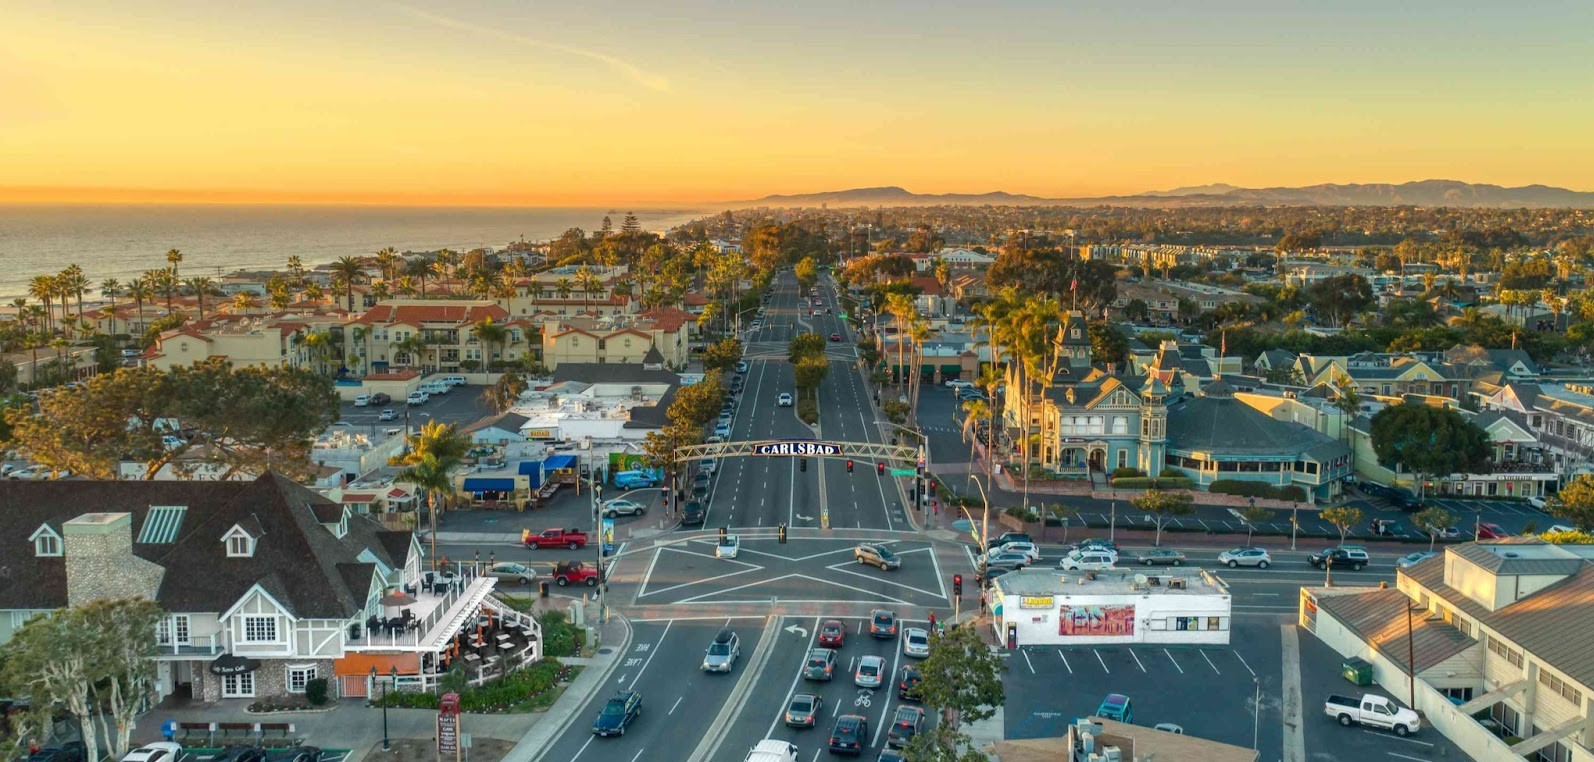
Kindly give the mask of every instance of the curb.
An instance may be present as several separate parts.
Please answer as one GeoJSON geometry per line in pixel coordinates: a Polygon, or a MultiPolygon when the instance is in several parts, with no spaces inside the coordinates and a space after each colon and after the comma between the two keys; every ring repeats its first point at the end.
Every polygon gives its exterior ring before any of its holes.
{"type": "Polygon", "coordinates": [[[629,620],[615,611],[614,616],[624,625],[622,642],[618,644],[607,668],[597,670],[590,666],[586,667],[542,717],[505,755],[503,762],[534,762],[543,758],[551,746],[551,741],[564,733],[572,724],[578,711],[593,694],[606,683],[621,662],[621,657],[629,648],[633,633],[629,620]]]}
{"type": "Polygon", "coordinates": [[[759,645],[743,672],[732,692],[726,699],[726,705],[735,707],[729,714],[722,712],[715,719],[700,742],[688,758],[688,762],[703,762],[713,756],[723,742],[728,731],[735,724],[746,704],[745,700],[755,681],[769,660],[779,635],[785,616],[775,616],[768,619],[759,645]]]}

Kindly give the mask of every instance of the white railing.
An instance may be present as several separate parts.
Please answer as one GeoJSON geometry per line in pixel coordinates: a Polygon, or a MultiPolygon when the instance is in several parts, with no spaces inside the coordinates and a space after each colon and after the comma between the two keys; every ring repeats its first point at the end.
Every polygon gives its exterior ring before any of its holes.
{"type": "Polygon", "coordinates": [[[192,636],[188,643],[161,643],[157,645],[157,656],[191,656],[218,655],[226,650],[221,634],[218,633],[206,636],[192,636]]]}
{"type": "MultiPolygon", "coordinates": [[[[406,648],[417,648],[448,613],[452,606],[465,596],[473,593],[478,584],[487,584],[486,580],[478,575],[477,571],[468,564],[459,564],[457,574],[458,582],[442,593],[436,605],[416,621],[416,625],[406,628],[402,633],[389,630],[375,631],[367,628],[367,622],[361,622],[360,627],[365,630],[362,639],[348,643],[348,650],[355,651],[406,648]]],[[[433,595],[427,590],[418,590],[417,595],[433,595]]],[[[388,618],[377,615],[384,620],[388,618]]]]}

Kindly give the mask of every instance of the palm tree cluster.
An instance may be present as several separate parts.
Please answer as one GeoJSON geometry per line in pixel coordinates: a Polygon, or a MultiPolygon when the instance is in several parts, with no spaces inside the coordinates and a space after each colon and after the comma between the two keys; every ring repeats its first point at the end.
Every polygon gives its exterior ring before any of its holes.
{"type": "Polygon", "coordinates": [[[445,501],[456,495],[453,472],[460,467],[471,445],[470,439],[452,424],[446,424],[433,420],[426,423],[413,435],[407,434],[406,451],[394,460],[394,465],[402,467],[394,479],[412,484],[422,491],[426,498],[431,541],[430,552],[435,570],[439,559],[436,550],[437,515],[440,500],[445,501]]]}

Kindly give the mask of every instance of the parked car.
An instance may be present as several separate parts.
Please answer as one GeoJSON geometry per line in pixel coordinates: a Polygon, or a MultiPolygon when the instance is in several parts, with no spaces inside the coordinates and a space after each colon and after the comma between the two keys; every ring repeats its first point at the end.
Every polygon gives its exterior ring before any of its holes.
{"type": "Polygon", "coordinates": [[[901,558],[882,545],[868,544],[859,544],[854,549],[856,564],[867,564],[875,566],[883,571],[897,569],[901,567],[901,558]]]}
{"type": "Polygon", "coordinates": [[[788,727],[811,728],[816,726],[816,719],[822,711],[824,706],[823,697],[814,694],[799,693],[793,696],[785,712],[784,721],[788,727]]]}
{"type": "Polygon", "coordinates": [[[1128,724],[1133,724],[1133,717],[1132,700],[1124,694],[1112,693],[1105,696],[1094,714],[1128,724]]]}
{"type": "Polygon", "coordinates": [[[699,526],[703,524],[705,520],[705,513],[702,504],[698,502],[687,502],[682,510],[681,524],[687,526],[699,526]]]}
{"type": "Polygon", "coordinates": [[[862,716],[849,714],[838,717],[828,741],[828,749],[834,754],[859,755],[869,742],[868,719],[862,716]]]}
{"type": "Polygon", "coordinates": [[[84,762],[85,756],[85,745],[79,741],[70,741],[68,742],[48,745],[27,756],[27,762],[84,762]]]}
{"type": "Polygon", "coordinates": [[[1369,526],[1369,531],[1373,536],[1388,537],[1400,537],[1406,534],[1404,527],[1397,522],[1389,519],[1379,519],[1375,518],[1370,521],[1369,526]]]}
{"type": "Polygon", "coordinates": [[[728,559],[735,559],[739,554],[739,536],[734,534],[729,534],[720,539],[716,545],[715,554],[717,558],[728,559]]]}
{"type": "Polygon", "coordinates": [[[183,756],[183,748],[180,744],[173,742],[155,742],[140,747],[129,752],[122,757],[122,762],[176,762],[183,756]]]}
{"type": "Polygon", "coordinates": [[[390,395],[383,393],[376,393],[371,396],[370,404],[373,406],[379,406],[386,405],[392,402],[392,399],[390,395]]]}
{"type": "Polygon", "coordinates": [[[970,381],[959,379],[949,379],[944,382],[944,387],[955,390],[960,389],[971,388],[975,385],[970,381]]]}
{"type": "Polygon", "coordinates": [[[1480,540],[1489,539],[1502,539],[1511,535],[1510,533],[1503,529],[1499,524],[1490,522],[1481,522],[1476,525],[1476,539],[1480,540]]]}
{"type": "Polygon", "coordinates": [[[718,672],[728,672],[732,671],[739,656],[739,638],[733,630],[727,629],[721,629],[717,634],[706,651],[702,666],[703,671],[718,672]]]}
{"type": "Polygon", "coordinates": [[[406,399],[406,405],[415,406],[423,405],[429,401],[429,396],[426,392],[417,391],[409,394],[406,399]]]}
{"type": "Polygon", "coordinates": [[[513,562],[500,562],[488,568],[484,575],[506,582],[530,585],[536,578],[536,572],[526,565],[513,562]]]}
{"type": "Polygon", "coordinates": [[[642,713],[642,697],[638,691],[620,691],[607,701],[593,724],[593,733],[599,736],[624,735],[626,728],[642,713]]]}
{"type": "Polygon", "coordinates": [[[655,487],[659,484],[659,478],[650,472],[633,470],[617,472],[612,479],[615,486],[626,490],[655,487]]]}
{"type": "Polygon", "coordinates": [[[819,645],[828,648],[839,648],[843,646],[847,630],[845,625],[839,620],[831,619],[822,623],[817,635],[817,641],[819,645]]]}
{"type": "Polygon", "coordinates": [[[1074,550],[1060,560],[1057,568],[1061,570],[1078,571],[1099,571],[1115,568],[1116,556],[1103,551],[1087,550],[1074,550]]]}
{"type": "Polygon", "coordinates": [[[986,549],[997,548],[1005,544],[1012,542],[1020,542],[1033,543],[1033,538],[1026,533],[1020,532],[1006,532],[987,542],[986,549]]]}
{"type": "Polygon", "coordinates": [[[613,500],[606,500],[603,504],[603,515],[607,516],[612,519],[621,516],[642,516],[647,514],[648,507],[633,500],[627,500],[623,498],[618,498],[613,500]]]}
{"type": "Polygon", "coordinates": [[[816,648],[810,650],[803,669],[803,678],[809,680],[830,681],[833,677],[834,670],[837,660],[837,653],[833,649],[825,648],[816,648]]]}
{"type": "Polygon", "coordinates": [[[1167,548],[1155,548],[1140,554],[1136,560],[1143,565],[1149,566],[1155,564],[1178,566],[1185,562],[1187,558],[1183,552],[1167,548]]]}
{"type": "Polygon", "coordinates": [[[273,758],[274,762],[318,762],[322,754],[322,750],[316,746],[300,745],[281,750],[274,753],[273,758]]]}
{"type": "Polygon", "coordinates": [[[742,361],[738,361],[735,367],[735,372],[739,374],[744,374],[748,372],[749,368],[749,363],[743,359],[742,361]]]}
{"type": "Polygon", "coordinates": [[[1033,563],[1039,560],[1041,554],[1039,547],[1033,543],[1016,541],[1005,543],[998,547],[997,552],[1002,553],[1015,553],[1023,556],[1027,559],[1026,563],[1033,563]]]}
{"type": "Polygon", "coordinates": [[[731,435],[731,426],[727,423],[722,422],[717,423],[713,431],[713,435],[728,439],[731,435]]]}
{"type": "Polygon", "coordinates": [[[1402,738],[1421,729],[1421,718],[1415,711],[1400,706],[1389,698],[1373,695],[1365,695],[1358,698],[1331,694],[1324,703],[1325,715],[1336,719],[1341,726],[1362,725],[1390,730],[1402,738]]]}
{"type": "Polygon", "coordinates": [[[777,398],[777,406],[782,407],[788,407],[793,406],[793,396],[789,393],[780,393],[777,398]]]}
{"type": "Polygon", "coordinates": [[[1218,555],[1218,562],[1232,568],[1243,566],[1252,566],[1265,570],[1271,563],[1270,553],[1265,548],[1255,547],[1243,547],[1224,551],[1218,555]]]}
{"type": "Polygon", "coordinates": [[[871,637],[889,639],[895,638],[897,633],[897,625],[895,614],[891,611],[883,609],[874,609],[871,613],[869,629],[871,637]]]}
{"type": "Polygon", "coordinates": [[[1543,497],[1534,496],[1527,498],[1528,504],[1532,507],[1539,510],[1547,510],[1548,506],[1548,501],[1543,497]]]}
{"type": "Polygon", "coordinates": [[[1183,727],[1177,724],[1171,723],[1159,723],[1153,726],[1154,730],[1165,732],[1177,735],[1185,735],[1183,727]]]}
{"type": "Polygon", "coordinates": [[[964,387],[956,390],[955,397],[959,401],[980,400],[988,400],[983,391],[973,387],[964,387]]]}
{"type": "Polygon", "coordinates": [[[713,474],[717,468],[717,462],[712,459],[707,459],[700,462],[699,467],[700,473],[713,474]]]}
{"type": "Polygon", "coordinates": [[[1358,546],[1342,546],[1333,548],[1327,548],[1308,557],[1309,563],[1316,568],[1321,569],[1330,564],[1337,568],[1348,567],[1355,571],[1361,571],[1369,562],[1369,556],[1365,549],[1358,546]]]}
{"type": "Polygon", "coordinates": [[[1093,550],[1105,552],[1115,555],[1120,554],[1120,549],[1114,541],[1104,538],[1087,538],[1075,544],[1074,549],[1081,550],[1093,550]]]}
{"type": "Polygon", "coordinates": [[[398,416],[395,410],[390,408],[386,408],[381,410],[378,416],[378,421],[391,421],[396,420],[398,416]]]}
{"type": "Polygon", "coordinates": [[[1400,558],[1395,562],[1398,568],[1405,569],[1415,565],[1426,559],[1436,556],[1437,552],[1427,551],[1414,552],[1400,558]]]}
{"type": "Polygon", "coordinates": [[[905,628],[903,634],[903,655],[914,658],[925,658],[929,656],[930,648],[929,634],[927,630],[920,628],[905,628]]]}
{"type": "Polygon", "coordinates": [[[868,688],[877,688],[882,685],[887,669],[883,658],[875,655],[867,655],[860,658],[853,676],[854,682],[857,687],[868,688]]]}
{"type": "Polygon", "coordinates": [[[983,560],[986,565],[1009,565],[1019,568],[1025,568],[1031,564],[1031,559],[1029,555],[1021,553],[994,550],[987,553],[983,560]]]}
{"type": "Polygon", "coordinates": [[[366,407],[370,405],[370,395],[357,395],[352,402],[355,407],[366,407]]]}
{"type": "Polygon", "coordinates": [[[922,729],[925,718],[925,712],[921,707],[904,705],[898,707],[893,718],[891,726],[887,734],[887,745],[891,748],[905,748],[922,729]]]}

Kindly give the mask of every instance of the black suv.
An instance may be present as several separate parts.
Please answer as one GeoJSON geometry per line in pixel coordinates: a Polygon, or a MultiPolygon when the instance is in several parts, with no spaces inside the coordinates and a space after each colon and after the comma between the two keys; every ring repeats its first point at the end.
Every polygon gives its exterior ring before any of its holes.
{"type": "Polygon", "coordinates": [[[910,665],[903,665],[900,669],[896,689],[898,698],[907,701],[918,701],[917,689],[922,680],[922,676],[918,669],[910,665]]]}
{"type": "Polygon", "coordinates": [[[705,519],[705,514],[701,503],[697,502],[689,502],[683,507],[681,522],[683,526],[699,526],[703,524],[705,519]]]}
{"type": "Polygon", "coordinates": [[[869,742],[868,721],[865,717],[857,715],[844,715],[838,718],[829,739],[828,746],[831,753],[858,756],[869,742]]]}
{"type": "Polygon", "coordinates": [[[1336,547],[1325,549],[1315,554],[1310,555],[1308,559],[1312,566],[1321,569],[1331,563],[1336,568],[1348,568],[1354,571],[1359,571],[1364,568],[1369,561],[1369,557],[1365,549],[1354,547],[1336,547]]]}

